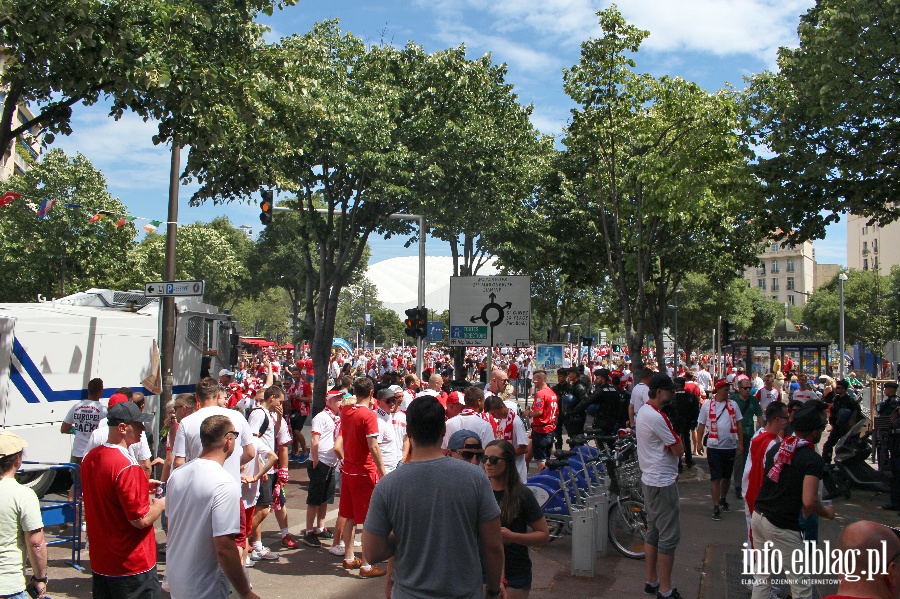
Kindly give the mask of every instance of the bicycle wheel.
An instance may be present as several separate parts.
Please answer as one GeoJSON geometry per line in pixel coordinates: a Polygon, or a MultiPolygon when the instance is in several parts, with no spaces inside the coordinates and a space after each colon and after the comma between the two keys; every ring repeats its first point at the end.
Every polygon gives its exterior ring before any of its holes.
{"type": "Polygon", "coordinates": [[[627,558],[634,559],[645,559],[644,546],[647,529],[647,515],[642,502],[631,499],[626,499],[618,501],[610,506],[608,524],[609,539],[618,551],[627,558]]]}

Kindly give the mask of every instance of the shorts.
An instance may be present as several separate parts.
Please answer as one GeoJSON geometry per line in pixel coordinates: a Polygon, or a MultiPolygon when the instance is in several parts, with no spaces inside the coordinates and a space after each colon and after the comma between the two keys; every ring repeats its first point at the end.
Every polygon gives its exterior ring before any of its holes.
{"type": "Polygon", "coordinates": [[[659,553],[666,555],[673,555],[680,541],[680,501],[676,482],[664,487],[650,486],[642,483],[644,494],[644,501],[647,514],[647,525],[646,544],[657,547],[659,553]]]}
{"type": "Polygon", "coordinates": [[[248,520],[247,511],[243,507],[243,503],[239,503],[240,519],[240,531],[235,537],[235,542],[238,548],[245,548],[247,540],[252,524],[252,515],[248,520]]]}
{"type": "Polygon", "coordinates": [[[339,515],[360,524],[365,521],[372,493],[376,483],[376,473],[370,473],[359,475],[342,472],[342,488],[339,505],[339,515]]]}
{"type": "Polygon", "coordinates": [[[736,455],[736,449],[727,449],[707,448],[707,456],[711,480],[719,480],[723,479],[730,480],[733,474],[734,466],[736,455]]]}
{"type": "Polygon", "coordinates": [[[506,579],[507,587],[509,588],[527,591],[530,591],[532,584],[532,574],[520,575],[507,576],[506,579]]]}
{"type": "Polygon", "coordinates": [[[533,459],[538,462],[545,462],[551,455],[551,451],[554,439],[554,433],[542,433],[532,432],[532,443],[533,459]]]}
{"type": "Polygon", "coordinates": [[[314,468],[310,459],[307,467],[309,478],[309,484],[306,505],[313,506],[319,506],[325,504],[333,504],[335,496],[335,478],[336,466],[328,466],[321,462],[314,468]]]}
{"type": "Polygon", "coordinates": [[[307,415],[302,415],[295,411],[292,411],[290,415],[290,423],[292,431],[300,431],[303,427],[307,418],[307,415]]]}
{"type": "Polygon", "coordinates": [[[159,581],[159,576],[155,565],[153,568],[144,573],[115,577],[110,577],[93,573],[92,578],[92,596],[101,599],[144,599],[161,597],[161,587],[159,581]]]}
{"type": "Polygon", "coordinates": [[[273,493],[274,485],[277,479],[273,472],[269,475],[267,480],[260,481],[259,490],[259,495],[257,500],[256,507],[263,508],[270,507],[273,502],[273,493]]]}

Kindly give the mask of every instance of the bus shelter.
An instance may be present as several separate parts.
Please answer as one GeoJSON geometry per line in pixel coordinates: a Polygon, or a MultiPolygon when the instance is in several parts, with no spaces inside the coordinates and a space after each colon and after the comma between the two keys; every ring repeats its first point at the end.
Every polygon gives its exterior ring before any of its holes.
{"type": "Polygon", "coordinates": [[[789,356],[792,360],[796,371],[806,373],[813,381],[817,380],[820,376],[828,374],[828,350],[831,342],[819,340],[742,340],[733,342],[732,356],[735,366],[743,366],[749,375],[757,374],[761,377],[772,371],[772,365],[777,357],[783,366],[789,356]]]}

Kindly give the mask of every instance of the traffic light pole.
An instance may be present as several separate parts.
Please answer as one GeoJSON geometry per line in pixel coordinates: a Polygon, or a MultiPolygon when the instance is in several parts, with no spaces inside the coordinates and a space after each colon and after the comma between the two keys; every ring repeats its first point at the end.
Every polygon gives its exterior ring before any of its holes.
{"type": "MultiPolygon", "coordinates": [[[[418,308],[424,310],[425,306],[425,242],[426,236],[425,219],[424,215],[394,213],[389,215],[389,218],[395,220],[407,220],[418,221],[419,227],[419,253],[418,308]]],[[[418,338],[416,344],[416,374],[421,379],[423,371],[424,361],[424,338],[418,338]]],[[[272,206],[272,212],[279,212],[306,211],[302,209],[296,209],[279,206],[272,206]]],[[[315,209],[320,213],[329,213],[329,209],[315,209]]]]}

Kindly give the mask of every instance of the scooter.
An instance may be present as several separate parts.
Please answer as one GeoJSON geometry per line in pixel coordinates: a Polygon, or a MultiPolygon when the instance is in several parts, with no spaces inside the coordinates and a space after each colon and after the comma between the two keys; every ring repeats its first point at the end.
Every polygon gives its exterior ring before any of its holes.
{"type": "Polygon", "coordinates": [[[889,492],[889,473],[877,470],[869,464],[868,459],[872,454],[871,430],[863,432],[869,421],[864,418],[839,440],[835,447],[834,463],[827,466],[823,482],[830,497],[843,496],[849,499],[852,488],[876,493],[889,492]]]}

